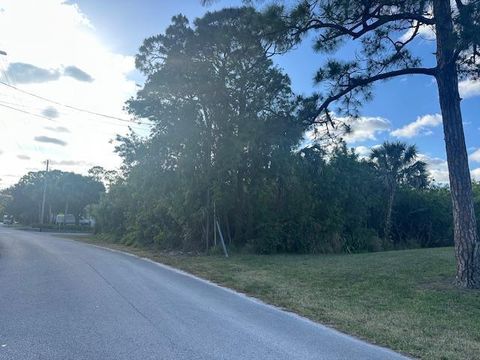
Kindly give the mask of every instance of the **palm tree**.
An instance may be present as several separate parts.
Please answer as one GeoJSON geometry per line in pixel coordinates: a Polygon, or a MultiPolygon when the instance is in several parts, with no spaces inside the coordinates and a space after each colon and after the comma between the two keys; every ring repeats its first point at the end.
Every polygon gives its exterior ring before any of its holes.
{"type": "Polygon", "coordinates": [[[397,189],[401,185],[417,188],[422,188],[428,186],[428,175],[425,162],[417,160],[418,154],[415,146],[400,142],[390,142],[386,141],[380,146],[372,149],[370,159],[382,180],[385,184],[388,196],[385,223],[384,234],[385,240],[391,241],[392,210],[397,189]]]}

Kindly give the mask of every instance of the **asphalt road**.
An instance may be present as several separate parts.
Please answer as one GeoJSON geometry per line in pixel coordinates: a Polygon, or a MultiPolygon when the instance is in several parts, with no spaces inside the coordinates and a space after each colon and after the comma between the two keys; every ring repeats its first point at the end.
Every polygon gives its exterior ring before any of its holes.
{"type": "Polygon", "coordinates": [[[96,360],[119,359],[303,359],[402,359],[400,355],[386,349],[374,346],[209,283],[139,258],[42,233],[13,230],[0,226],[0,359],[49,359],[91,359],[96,360]]]}

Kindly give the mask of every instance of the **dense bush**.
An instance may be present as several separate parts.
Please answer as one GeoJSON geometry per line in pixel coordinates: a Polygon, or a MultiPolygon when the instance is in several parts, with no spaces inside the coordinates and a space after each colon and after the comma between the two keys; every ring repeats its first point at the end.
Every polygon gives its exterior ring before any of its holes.
{"type": "Polygon", "coordinates": [[[453,245],[453,229],[452,214],[450,194],[446,187],[433,187],[420,191],[409,189],[403,189],[399,192],[397,200],[394,207],[394,225],[393,229],[396,248],[408,247],[435,247],[453,245]]]}
{"type": "MultiPolygon", "coordinates": [[[[386,197],[379,179],[368,162],[360,160],[354,152],[341,146],[327,162],[323,153],[317,148],[310,148],[291,155],[281,168],[281,172],[272,172],[263,178],[263,183],[256,188],[244,187],[235,207],[224,213],[224,201],[229,205],[231,197],[227,192],[225,199],[217,189],[211,189],[211,196],[216,199],[216,212],[228,246],[258,253],[292,252],[297,253],[319,253],[377,251],[392,248],[447,246],[452,244],[452,230],[450,194],[446,187],[429,187],[421,190],[402,186],[398,192],[393,211],[393,244],[386,244],[382,236],[385,214],[386,197]]],[[[213,209],[206,209],[188,188],[182,185],[182,179],[170,174],[158,177],[149,172],[139,175],[136,168],[127,179],[114,185],[102,199],[97,209],[97,231],[115,235],[116,240],[124,243],[154,246],[165,249],[205,250],[205,219],[208,214],[213,228],[213,209]],[[159,183],[154,187],[149,181],[159,183]]],[[[211,232],[208,246],[212,246],[213,236],[211,232]]]]}

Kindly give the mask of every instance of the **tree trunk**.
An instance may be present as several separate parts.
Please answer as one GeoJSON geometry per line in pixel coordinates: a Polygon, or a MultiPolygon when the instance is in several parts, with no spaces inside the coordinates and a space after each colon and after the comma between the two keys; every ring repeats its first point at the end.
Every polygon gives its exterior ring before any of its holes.
{"type": "Polygon", "coordinates": [[[385,217],[384,239],[386,243],[393,246],[393,240],[391,235],[392,219],[392,212],[395,196],[395,194],[396,190],[394,186],[391,186],[389,190],[389,196],[388,200],[386,218],[385,217]]]}
{"type": "Polygon", "coordinates": [[[472,191],[472,187],[463,127],[458,86],[458,76],[455,55],[456,40],[454,36],[450,0],[436,0],[433,2],[436,21],[437,51],[437,72],[436,76],[442,115],[451,192],[453,207],[454,235],[455,250],[457,265],[456,281],[460,286],[470,288],[480,288],[480,263],[478,238],[472,191]]]}

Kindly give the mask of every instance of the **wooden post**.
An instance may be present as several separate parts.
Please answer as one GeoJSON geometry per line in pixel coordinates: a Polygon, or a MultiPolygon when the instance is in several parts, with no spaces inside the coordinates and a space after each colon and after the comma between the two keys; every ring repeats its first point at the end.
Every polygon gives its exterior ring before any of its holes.
{"type": "Polygon", "coordinates": [[[214,247],[218,246],[217,245],[217,238],[215,229],[216,213],[216,208],[215,201],[213,201],[213,212],[214,228],[214,247]]]}
{"type": "Polygon", "coordinates": [[[221,229],[219,224],[218,221],[215,220],[220,237],[224,253],[226,258],[230,257],[228,255],[228,254],[225,243],[221,229]]]}

